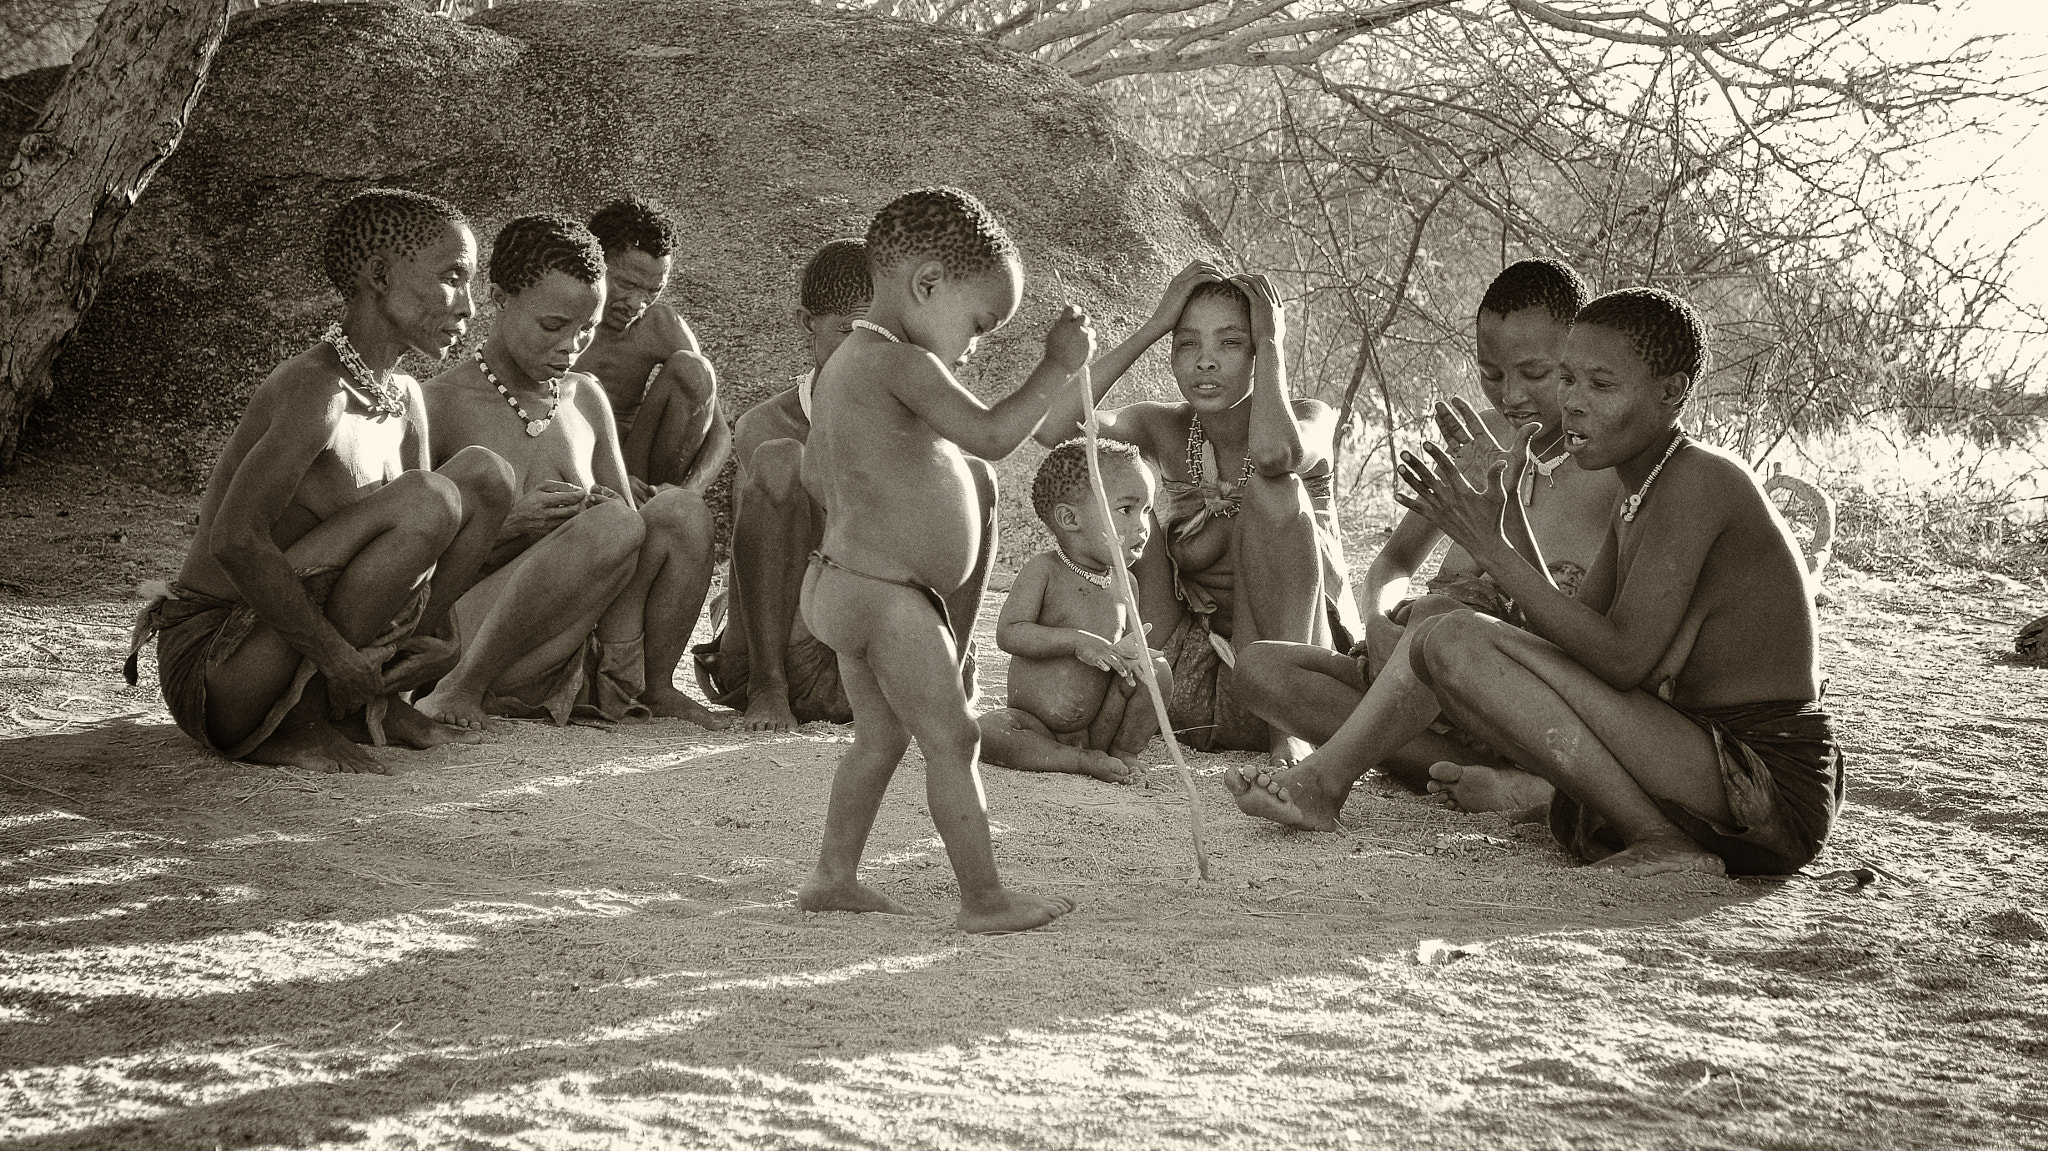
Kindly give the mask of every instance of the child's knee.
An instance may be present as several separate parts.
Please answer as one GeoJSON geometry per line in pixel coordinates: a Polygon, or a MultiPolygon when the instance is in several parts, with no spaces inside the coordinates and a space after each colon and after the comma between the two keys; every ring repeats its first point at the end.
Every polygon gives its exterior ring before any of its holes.
{"type": "MultiPolygon", "coordinates": [[[[1174,684],[1174,676],[1171,664],[1164,655],[1153,656],[1152,663],[1160,699],[1169,701],[1173,698],[1174,684]]],[[[1141,684],[1138,691],[1141,696],[1145,691],[1141,684]]],[[[1150,708],[1149,701],[1145,701],[1144,707],[1150,708]]]]}
{"type": "Polygon", "coordinates": [[[925,724],[917,739],[928,765],[949,764],[964,765],[973,761],[979,754],[981,731],[976,721],[963,711],[958,717],[951,716],[925,724]]]}

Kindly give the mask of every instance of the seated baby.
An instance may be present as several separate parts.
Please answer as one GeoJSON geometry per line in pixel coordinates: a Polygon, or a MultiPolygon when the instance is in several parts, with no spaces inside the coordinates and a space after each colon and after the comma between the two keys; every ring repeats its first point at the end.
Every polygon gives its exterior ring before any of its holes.
{"type": "Polygon", "coordinates": [[[1019,571],[998,621],[997,643],[1012,656],[1008,676],[1008,707],[979,717],[984,761],[1020,770],[1068,772],[1120,783],[1136,782],[1144,770],[1136,757],[1158,730],[1156,713],[1140,682],[1137,659],[1151,657],[1163,693],[1171,699],[1171,671],[1161,653],[1146,649],[1115,588],[1109,564],[1135,563],[1147,544],[1154,494],[1154,480],[1134,444],[1100,440],[1098,459],[1112,524],[1104,525],[1090,486],[1085,441],[1076,438],[1056,446],[1041,464],[1032,489],[1033,507],[1055,542],[1054,550],[1031,557],[1019,571]]]}

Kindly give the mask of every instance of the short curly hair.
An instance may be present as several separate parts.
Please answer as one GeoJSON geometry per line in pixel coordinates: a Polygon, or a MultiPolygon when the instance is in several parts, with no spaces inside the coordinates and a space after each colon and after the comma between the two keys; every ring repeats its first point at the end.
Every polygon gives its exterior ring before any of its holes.
{"type": "Polygon", "coordinates": [[[331,284],[346,297],[353,293],[356,274],[373,254],[383,250],[404,258],[437,241],[448,224],[467,225],[467,217],[451,203],[433,196],[409,190],[377,187],[358,192],[338,209],[327,226],[321,253],[323,271],[331,284]]]}
{"type": "MultiPolygon", "coordinates": [[[[1052,518],[1054,506],[1062,504],[1076,507],[1090,490],[1085,438],[1077,437],[1063,442],[1052,449],[1041,463],[1032,483],[1032,507],[1047,530],[1057,530],[1052,518]]],[[[1114,459],[1127,462],[1146,475],[1142,454],[1135,445],[1117,440],[1098,438],[1098,462],[1104,466],[1114,459]]]]}
{"type": "Polygon", "coordinates": [[[813,315],[846,315],[864,310],[872,301],[873,289],[865,239],[856,237],[835,239],[826,243],[811,257],[804,270],[801,283],[800,302],[803,309],[813,315]]]}
{"type": "Polygon", "coordinates": [[[1249,316],[1250,303],[1249,298],[1238,284],[1229,280],[1205,281],[1195,286],[1189,293],[1187,305],[1191,305],[1200,300],[1212,299],[1225,300],[1245,307],[1249,316]]]}
{"type": "Polygon", "coordinates": [[[585,225],[567,216],[552,212],[518,217],[505,224],[494,239],[488,274],[492,283],[507,292],[517,294],[539,283],[550,271],[560,271],[585,284],[596,284],[605,274],[606,266],[600,243],[585,225]]]}
{"type": "Polygon", "coordinates": [[[973,195],[953,187],[937,186],[917,189],[899,196],[883,208],[870,224],[865,237],[871,271],[886,272],[915,257],[932,256],[940,260],[947,276],[974,275],[1020,259],[1017,247],[998,218],[973,195]]]}
{"type": "Polygon", "coordinates": [[[1610,292],[1592,301],[1577,313],[1575,324],[1605,327],[1627,336],[1633,348],[1657,377],[1682,372],[1696,385],[1706,370],[1709,354],[1708,328],[1698,311],[1688,301],[1666,290],[1652,287],[1635,287],[1610,292]]]}
{"type": "Polygon", "coordinates": [[[1592,297],[1589,286],[1576,270],[1561,261],[1547,258],[1533,258],[1517,261],[1501,271],[1490,284],[1479,304],[1478,313],[1506,317],[1527,308],[1540,307],[1561,324],[1570,325],[1592,297]]]}
{"type": "Polygon", "coordinates": [[[607,254],[634,248],[656,258],[668,256],[679,247],[679,231],[663,205],[651,199],[630,195],[605,205],[589,218],[588,227],[607,254]]]}

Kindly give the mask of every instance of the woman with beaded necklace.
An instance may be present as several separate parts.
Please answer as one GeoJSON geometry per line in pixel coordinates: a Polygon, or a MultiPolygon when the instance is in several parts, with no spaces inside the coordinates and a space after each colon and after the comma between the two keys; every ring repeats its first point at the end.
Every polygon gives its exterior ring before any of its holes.
{"type": "MultiPolygon", "coordinates": [[[[1293,754],[1288,740],[1239,703],[1232,682],[1236,654],[1260,639],[1313,643],[1345,651],[1361,629],[1339,537],[1331,488],[1335,411],[1320,401],[1289,396],[1284,357],[1284,311],[1274,288],[1264,275],[1229,275],[1208,260],[1195,260],[1169,282],[1154,313],[1134,334],[1091,365],[1097,404],[1153,343],[1170,338],[1170,362],[1182,401],[1133,403],[1101,415],[1101,435],[1135,444],[1161,478],[1161,527],[1133,571],[1139,582],[1142,613],[1173,669],[1174,695],[1168,711],[1177,731],[1193,746],[1293,754]]],[[[1049,416],[1036,437],[1048,447],[1077,435],[1083,413],[1075,403],[1049,416]]]]}
{"type": "Polygon", "coordinates": [[[156,634],[161,691],[184,732],[227,758],[317,770],[382,771],[381,763],[355,743],[396,740],[419,748],[480,738],[430,722],[396,694],[453,666],[458,650],[439,635],[454,603],[472,584],[510,503],[511,475],[503,460],[482,448],[455,454],[437,472],[428,470],[424,406],[417,383],[396,365],[408,349],[438,359],[458,343],[471,315],[477,242],[453,205],[419,193],[376,187],[352,196],[329,223],[322,253],[323,270],[347,302],[343,317],[313,346],[283,363],[261,384],[223,449],[202,497],[195,540],[175,585],[146,585],[150,602],[139,615],[126,674],[135,683],[138,648],[156,634]]]}

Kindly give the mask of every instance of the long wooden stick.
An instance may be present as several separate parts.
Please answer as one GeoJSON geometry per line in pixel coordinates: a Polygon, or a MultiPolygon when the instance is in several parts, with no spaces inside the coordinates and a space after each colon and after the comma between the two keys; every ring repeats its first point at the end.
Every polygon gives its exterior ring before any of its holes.
{"type": "Polygon", "coordinates": [[[1092,391],[1092,372],[1085,364],[1077,374],[1083,400],[1087,463],[1091,489],[1107,545],[1106,554],[1113,557],[1110,568],[1127,614],[1127,628],[1139,638],[1138,673],[1153,703],[1160,733],[1188,797],[1190,826],[1199,878],[1211,878],[1199,795],[1175,734],[1150,656],[1149,637],[1145,636],[1139,601],[1127,567],[1122,561],[1122,545],[1115,535],[1112,516],[1097,456],[1099,423],[1092,391]]]}

